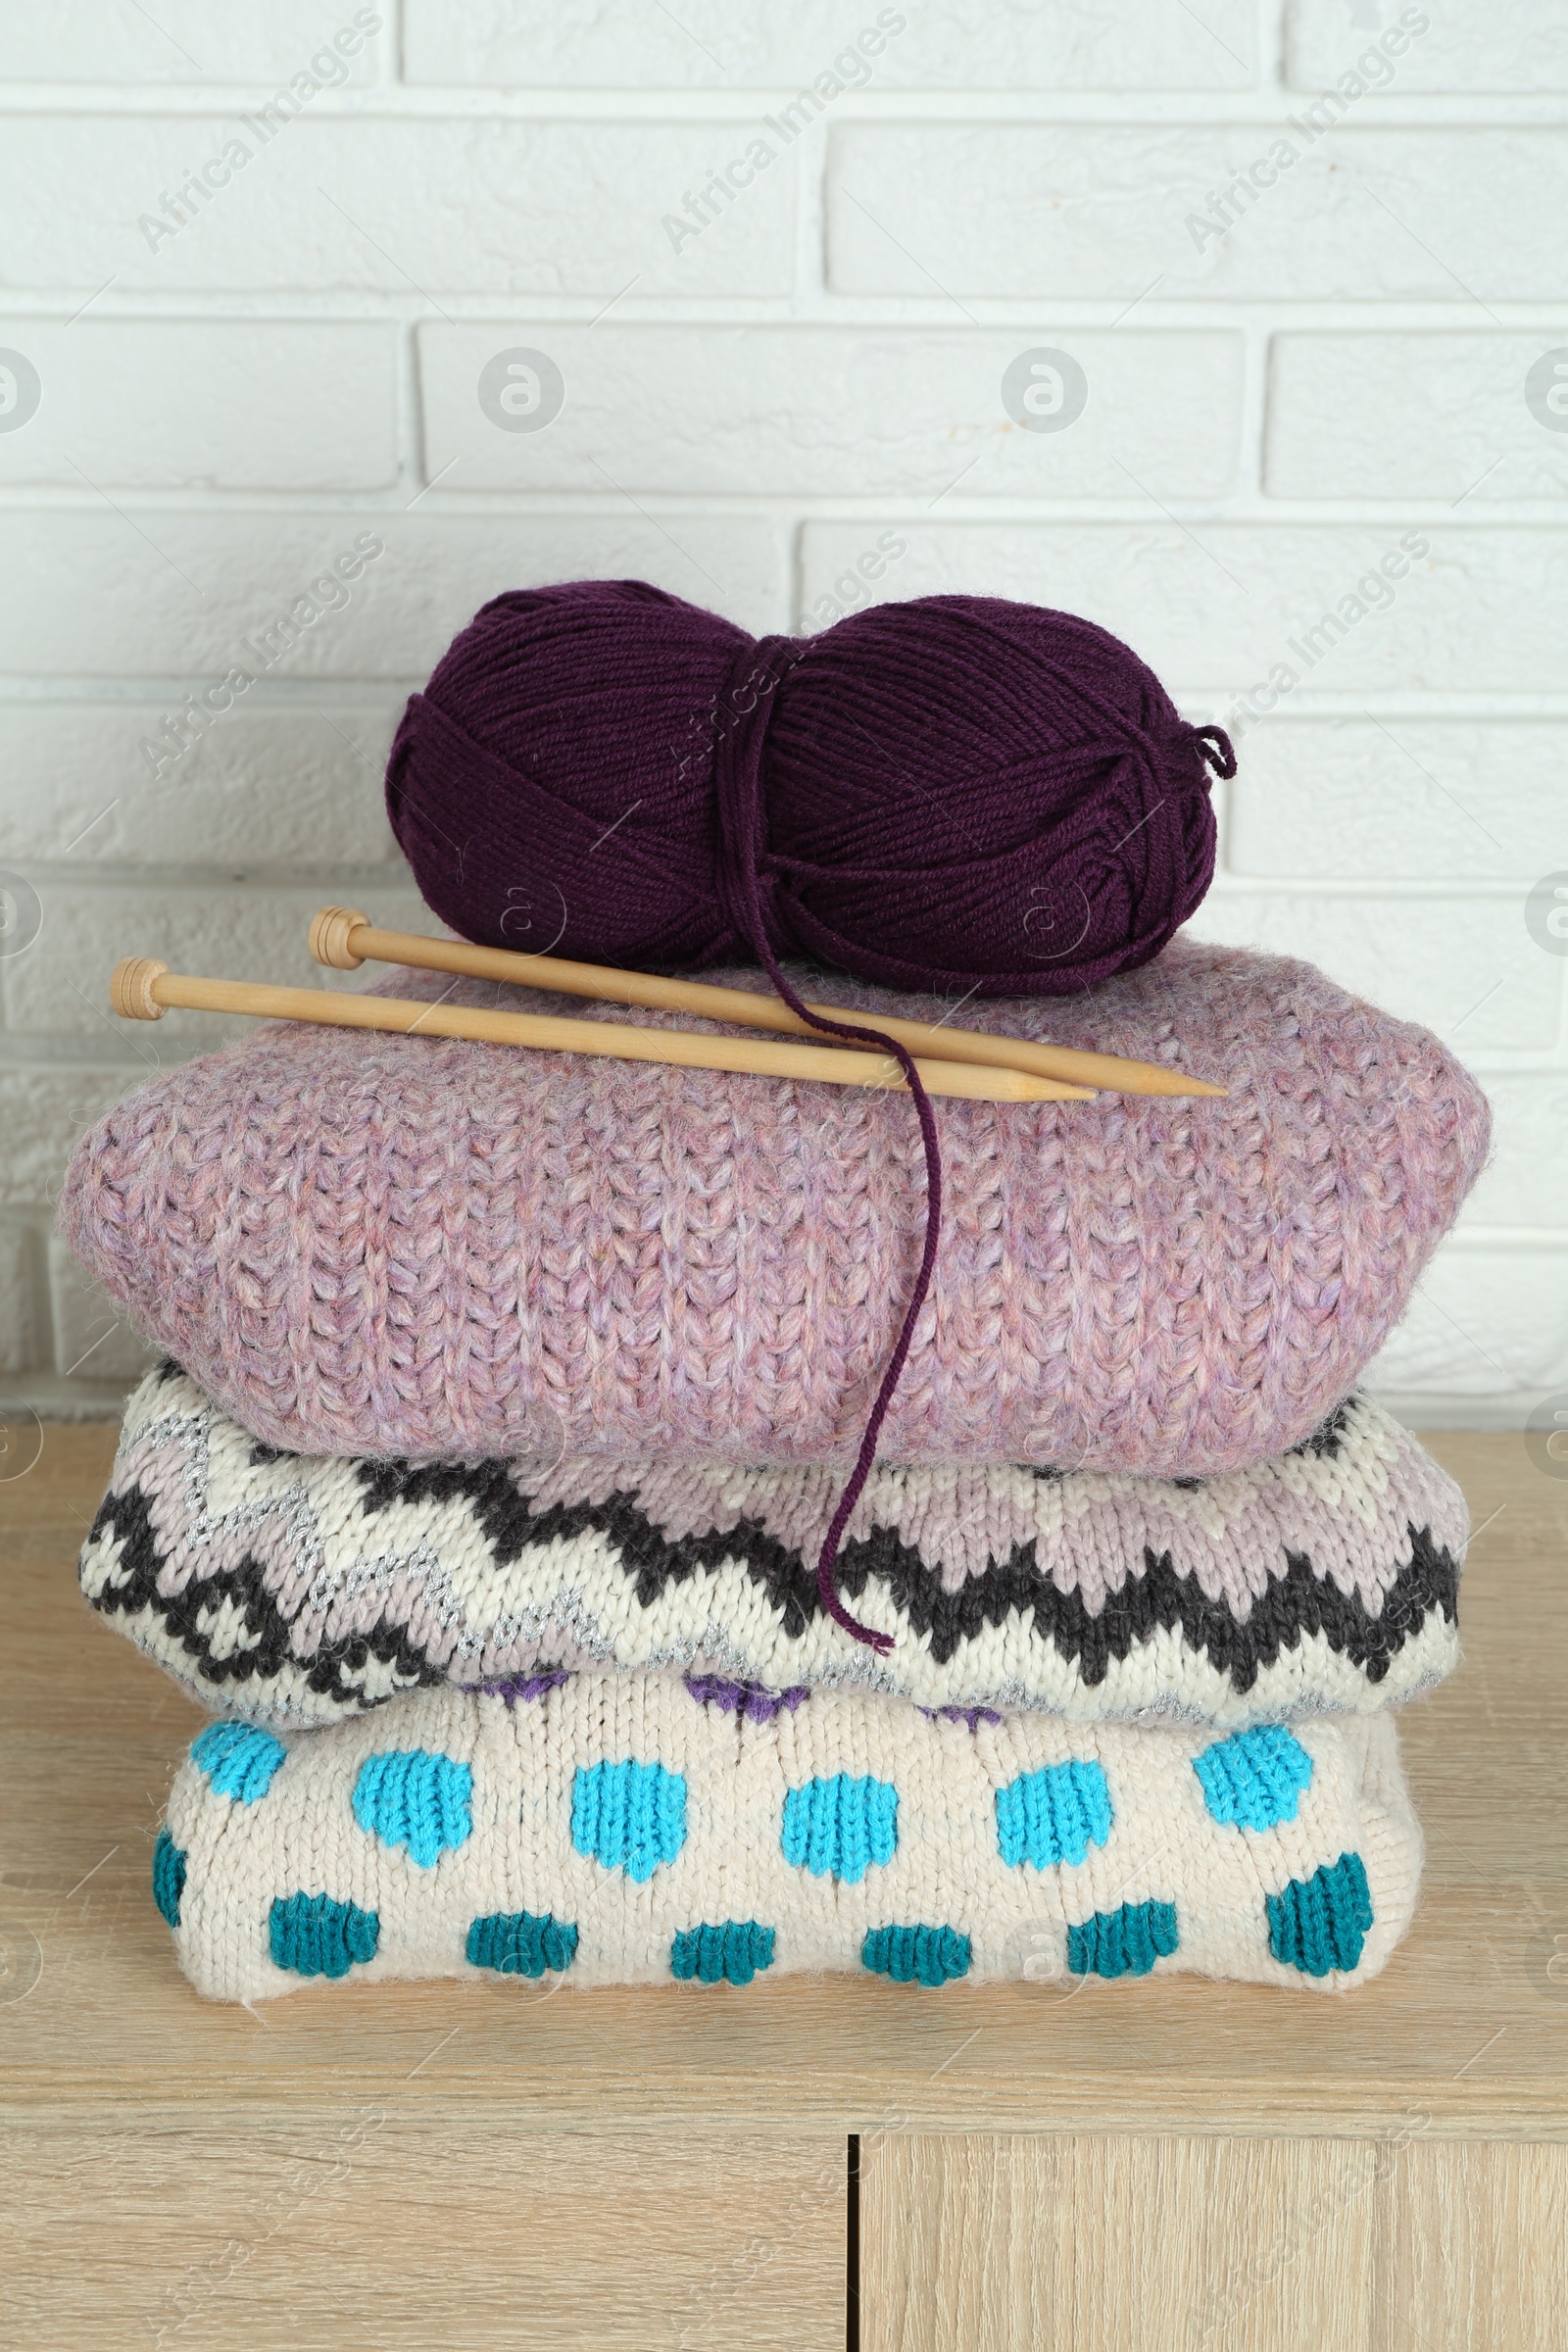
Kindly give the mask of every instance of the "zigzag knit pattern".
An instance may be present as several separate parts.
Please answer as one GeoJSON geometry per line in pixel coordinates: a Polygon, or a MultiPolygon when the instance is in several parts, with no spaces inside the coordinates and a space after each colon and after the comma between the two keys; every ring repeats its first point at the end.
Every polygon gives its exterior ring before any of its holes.
{"type": "Polygon", "coordinates": [[[250,2001],[318,1979],[493,1975],[583,1984],[677,1982],[741,1988],[769,1976],[829,1969],[932,1989],[956,1980],[1049,1982],[1188,1971],[1300,1987],[1346,1988],[1381,1968],[1411,1915],[1421,1858],[1390,1716],[1271,1728],[1260,1750],[1294,1797],[1264,1829],[1242,1826],[1213,1792],[1236,1776],[1201,1769],[1213,1740],[1199,1729],[1069,1725],[1045,1715],[953,1721],[867,1693],[816,1692],[764,1718],[665,1675],[559,1676],[529,1699],[435,1690],[404,1697],[393,1712],[292,1738],[264,1794],[248,1802],[194,1753],[176,1778],[154,1861],[154,1893],[186,1973],[204,1995],[250,2001]],[[1089,1835],[1062,1859],[1008,1838],[1008,1796],[1022,1786],[1093,1788],[1089,1835]],[[406,1781],[409,1756],[426,1759],[419,1783],[471,1791],[471,1809],[448,1815],[434,1851],[414,1848],[401,1800],[383,1817],[357,1792],[406,1781]]]}
{"type": "MultiPolygon", "coordinates": [[[[113,1298],[256,1437],[300,1453],[817,1464],[853,1460],[867,1405],[888,1359],[921,1248],[924,1182],[916,1121],[899,1095],[466,1044],[278,1025],[164,1072],[114,1107],[77,1146],[60,1200],[61,1231],[113,1298]]],[[[887,1458],[906,1463],[1006,1460],[1204,1478],[1257,1463],[1302,1441],[1359,1379],[1486,1159],[1490,1114],[1476,1084],[1428,1032],[1373,1010],[1301,962],[1178,941],[1153,962],[1076,999],[972,1002],[963,1019],[1004,1033],[1151,1059],[1223,1081],[1225,1100],[1101,1098],[1071,1104],[941,1103],[946,1203],[935,1279],[881,1440],[887,1458]]],[[[667,1017],[433,975],[375,976],[376,990],[658,1025],[667,1017]]],[[[938,1001],[834,979],[829,993],[855,1007],[940,1018],[938,1001]]]]}
{"type": "Polygon", "coordinates": [[[886,1660],[848,1640],[820,1611],[813,1563],[839,1490],[832,1471],[568,1462],[537,1470],[500,1462],[437,1466],[280,1455],[255,1444],[172,1364],[149,1376],[131,1398],[109,1491],[79,1560],[82,1588],[95,1606],[212,1707],[283,1725],[322,1724],[415,1687],[496,1684],[591,1664],[710,1675],[778,1691],[858,1681],[927,1706],[1046,1708],[1079,1720],[1175,1714],[1223,1725],[1378,1707],[1436,1682],[1456,1660],[1455,1592],[1469,1522],[1461,1494],[1413,1439],[1364,1398],[1341,1405],[1304,1446],[1256,1468],[1199,1483],[995,1467],[878,1468],[849,1526],[840,1583],[862,1616],[896,1636],[886,1660]]]}

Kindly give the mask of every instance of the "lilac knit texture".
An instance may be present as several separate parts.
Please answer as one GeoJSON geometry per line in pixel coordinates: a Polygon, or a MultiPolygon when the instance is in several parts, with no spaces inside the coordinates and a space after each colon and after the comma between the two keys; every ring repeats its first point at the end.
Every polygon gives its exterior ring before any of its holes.
{"type": "MultiPolygon", "coordinates": [[[[887,1094],[438,1041],[276,1025],[163,1074],[113,1108],[77,1146],[61,1195],[61,1231],[113,1297],[254,1437],[298,1452],[411,1456],[576,1454],[648,1460],[826,1462],[853,1457],[920,1250],[921,1141],[906,1099],[887,1094]]],[[[949,1196],[936,1273],[880,1446],[889,1461],[1007,1460],[1199,1477],[1251,1465],[1301,1441],[1358,1379],[1485,1161],[1491,1122],[1480,1088],[1428,1032],[1376,1011],[1302,963],[1184,941],[1071,1006],[1027,999],[965,1007],[974,1026],[1161,1061],[1226,1082],[1226,1100],[1129,1099],[1012,1106],[952,1100],[938,1105],[949,1196]]],[[[934,1002],[840,980],[831,993],[858,1009],[932,1017],[934,1002]]],[[[448,994],[442,978],[409,974],[391,984],[412,997],[448,994]]],[[[558,1011],[562,999],[502,989],[501,1002],[558,1011]]],[[[496,988],[464,982],[452,998],[494,1004],[496,988]]]]}

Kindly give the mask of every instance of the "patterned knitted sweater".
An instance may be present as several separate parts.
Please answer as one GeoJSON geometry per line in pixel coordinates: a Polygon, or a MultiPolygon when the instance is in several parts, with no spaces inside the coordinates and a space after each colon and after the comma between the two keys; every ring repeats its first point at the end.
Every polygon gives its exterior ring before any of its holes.
{"type": "Polygon", "coordinates": [[[846,1970],[933,1985],[956,1978],[1055,1983],[1177,1970],[1338,1990],[1381,1968],[1413,1910],[1421,1856],[1390,1717],[1254,1728],[1225,1737],[974,1713],[937,1718],[870,1693],[796,1692],[767,1704],[662,1675],[553,1677],[536,1696],[510,1701],[450,1690],[404,1696],[383,1713],[283,1740],[257,1727],[219,1723],[201,1734],[175,1782],[154,1856],[154,1889],[187,1975],[207,1996],[250,2001],[313,1979],[513,1975],[584,1985],[692,1979],[745,1985],[764,1971],[846,1970]]]}
{"type": "Polygon", "coordinates": [[[79,1559],[86,1597],[212,1708],[282,1726],[318,1724],[377,1706],[399,1690],[441,1684],[520,1686],[559,1667],[657,1668],[785,1690],[860,1683],[923,1704],[1050,1709],[1079,1721],[1159,1715],[1223,1725],[1379,1707],[1436,1682],[1456,1661],[1455,1592],[1469,1524],[1462,1494],[1418,1444],[1366,1399],[1350,1398],[1302,1446],[1256,1468],[1199,1482],[994,1467],[878,1467],[849,1526],[840,1580],[865,1619],[896,1637],[885,1660],[849,1639],[821,1613],[812,1566],[839,1486],[825,1470],[564,1461],[434,1465],[278,1454],[253,1442],[171,1363],[131,1397],[109,1490],[79,1559]]]}
{"type": "MultiPolygon", "coordinates": [[[[163,1073],[110,1111],[77,1147],[61,1198],[62,1232],[114,1298],[254,1437],[297,1452],[439,1458],[563,1453],[611,1460],[825,1464],[852,1459],[919,1261],[925,1199],[916,1122],[902,1096],[432,1040],[278,1025],[163,1073]]],[[[1224,1081],[1227,1099],[938,1104],[947,1193],[934,1284],[880,1443],[899,1462],[1017,1461],[1200,1478],[1255,1464],[1302,1441],[1353,1387],[1486,1158],[1489,1112],[1477,1086],[1429,1033],[1372,1009],[1302,962],[1182,942],[1083,1000],[975,1002],[962,1014],[977,1026],[1152,1059],[1224,1081]]],[[[377,987],[494,1004],[495,987],[411,973],[377,987]]],[[[934,1017],[937,1001],[835,981],[842,1002],[934,1017]]],[[[585,1016],[580,1003],[501,989],[501,1002],[585,1016]]],[[[598,1006],[586,1016],[656,1023],[662,1017],[598,1006]]]]}

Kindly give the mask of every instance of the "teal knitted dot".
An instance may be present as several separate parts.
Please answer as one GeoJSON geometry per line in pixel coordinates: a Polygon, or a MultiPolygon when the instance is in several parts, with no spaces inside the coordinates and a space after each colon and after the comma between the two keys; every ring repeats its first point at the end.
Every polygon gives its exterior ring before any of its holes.
{"type": "Polygon", "coordinates": [[[499,1973],[537,1978],[547,1972],[564,1973],[573,1962],[578,1944],[578,1930],[574,1924],[556,1920],[553,1916],[523,1912],[476,1917],[467,1930],[466,1956],[471,1965],[499,1973]]]}
{"type": "Polygon", "coordinates": [[[889,1926],[867,1932],[861,1946],[861,1965],[870,1972],[884,1974],[897,1983],[918,1982],[931,1987],[966,1976],[972,1963],[971,1938],[949,1926],[889,1926]]]}
{"type": "Polygon", "coordinates": [[[1179,1942],[1175,1905],[1168,1902],[1149,1901],[1135,1905],[1124,1905],[1110,1913],[1099,1912],[1083,1923],[1068,1928],[1067,1962],[1069,1972],[1076,1976],[1098,1975],[1111,1980],[1126,1975],[1142,1976],[1151,1972],[1157,1958],[1173,1955],[1179,1942]]]}
{"type": "Polygon", "coordinates": [[[180,1924],[180,1909],[186,1875],[187,1853],[175,1844],[168,1828],[160,1828],[154,1850],[152,1872],[153,1894],[157,1907],[171,1929],[177,1929],[180,1924]]]}
{"type": "Polygon", "coordinates": [[[818,1876],[830,1876],[847,1885],[859,1885],[871,1864],[884,1865],[892,1859],[898,1843],[898,1791],[895,1785],[867,1776],[856,1778],[840,1773],[829,1778],[819,1777],[785,1792],[780,1844],[786,1861],[818,1876]]]}
{"type": "Polygon", "coordinates": [[[227,1722],[210,1725],[191,1745],[191,1758],[208,1777],[214,1793],[249,1805],[265,1797],[276,1773],[285,1760],[287,1749],[269,1733],[254,1726],[227,1722]]]}
{"type": "Polygon", "coordinates": [[[418,1751],[379,1751],[367,1758],[358,1776],[352,1800],[354,1814],[361,1827],[391,1847],[406,1847],[416,1866],[430,1869],[443,1851],[461,1846],[471,1834],[471,1767],[440,1752],[418,1751]]]}
{"type": "Polygon", "coordinates": [[[676,1933],[671,1945],[671,1975],[678,1980],[696,1980],[705,1984],[727,1982],[738,1986],[749,1984],[757,1974],[771,1967],[774,1955],[775,1930],[753,1921],[731,1921],[715,1924],[706,1924],[676,1933]]]}
{"type": "Polygon", "coordinates": [[[1333,1865],[1321,1866],[1307,1881],[1291,1880],[1279,1893],[1265,1896],[1270,1954],[1278,1961],[1318,1979],[1337,1970],[1351,1971],[1359,1962],[1366,1935],[1375,1920],[1364,1864],[1358,1853],[1346,1850],[1333,1865]]]}
{"type": "Polygon", "coordinates": [[[1113,1815],[1106,1777],[1098,1761],[1073,1759],[1024,1774],[995,1792],[1000,1857],[1011,1868],[1027,1863],[1040,1871],[1065,1862],[1075,1866],[1083,1863],[1090,1845],[1104,1846],[1112,1827],[1113,1815]]]}
{"type": "Polygon", "coordinates": [[[273,1963],[279,1968],[308,1977],[341,1978],[354,1966],[373,1959],[379,1940],[379,1914],[322,1894],[309,1895],[302,1891],[273,1901],[270,1917],[270,1948],[273,1963]]]}
{"type": "Polygon", "coordinates": [[[623,1868],[635,1884],[645,1884],[659,1866],[675,1860],[686,1838],[687,1785],[683,1776],[667,1772],[662,1764],[626,1760],[578,1769],[574,1776],[571,1814],[571,1840],[576,1851],[608,1868],[623,1868]]]}
{"type": "Polygon", "coordinates": [[[1220,1824],[1260,1832],[1296,1819],[1299,1794],[1309,1786],[1313,1771],[1310,1754],[1286,1727],[1276,1724],[1253,1727],[1213,1744],[1192,1759],[1210,1816],[1220,1824]]]}

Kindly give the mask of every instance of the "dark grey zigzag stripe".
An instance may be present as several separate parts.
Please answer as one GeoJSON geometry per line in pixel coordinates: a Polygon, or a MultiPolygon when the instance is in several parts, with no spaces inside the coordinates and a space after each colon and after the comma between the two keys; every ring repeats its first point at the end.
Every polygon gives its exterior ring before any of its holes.
{"type": "MultiPolygon", "coordinates": [[[[1243,1695],[1281,1653],[1318,1632],[1376,1684],[1433,1608],[1455,1620],[1459,1565],[1426,1529],[1408,1527],[1411,1558],[1399,1567],[1380,1614],[1313,1572],[1309,1555],[1286,1550],[1284,1572],[1270,1571],[1268,1587],[1243,1621],[1146,1545],[1143,1575],[1131,1577],[1098,1615],[1039,1573],[1034,1541],[1013,1546],[1007,1558],[949,1592],[913,1546],[885,1527],[845,1544],[840,1555],[840,1588],[858,1600],[873,1576],[884,1584],[900,1619],[929,1643],[934,1661],[946,1665],[962,1644],[1013,1613],[1032,1615],[1036,1634],[1077,1666],[1086,1689],[1104,1681],[1110,1659],[1121,1661],[1158,1631],[1179,1627],[1189,1649],[1203,1653],[1243,1695]]],[[[617,1494],[601,1503],[553,1504],[537,1514],[501,1463],[422,1466],[366,1461],[359,1472],[372,1512],[398,1501],[467,1499],[501,1566],[516,1560],[527,1545],[594,1531],[611,1538],[645,1608],[670,1584],[735,1559],[763,1590],[788,1635],[798,1638],[819,1611],[814,1570],[753,1518],[728,1529],[672,1541],[646,1517],[630,1494],[617,1494]]]]}
{"type": "Polygon", "coordinates": [[[156,1613],[186,1654],[202,1681],[217,1686],[273,1682],[290,1663],[303,1674],[311,1690],[344,1706],[366,1707],[368,1703],[354,1677],[371,1659],[394,1667],[403,1688],[445,1686],[448,1678],[399,1627],[385,1623],[302,1660],[291,1649],[289,1623],[267,1589],[261,1565],[248,1553],[234,1570],[189,1582],[182,1592],[161,1593],[156,1583],[164,1561],[153,1529],[148,1495],[135,1485],[107,1496],[94,1520],[88,1545],[107,1534],[122,1543],[119,1565],[123,1580],[92,1597],[92,1605],[108,1616],[135,1617],[147,1608],[156,1613]],[[217,1656],[198,1619],[225,1597],[242,1613],[249,1643],[232,1654],[217,1656]]]}
{"type": "MultiPolygon", "coordinates": [[[[1409,1527],[1410,1557],[1398,1570],[1379,1615],[1314,1572],[1307,1554],[1290,1551],[1244,1621],[1146,1546],[1143,1575],[1133,1576],[1098,1615],[1039,1573],[1032,1540],[951,1592],[914,1548],[885,1527],[844,1546],[841,1588],[858,1600],[873,1577],[884,1586],[900,1620],[946,1665],[962,1645],[1014,1613],[1032,1618],[1037,1638],[1053,1644],[1090,1690],[1158,1632],[1174,1629],[1245,1696],[1261,1670],[1317,1634],[1376,1683],[1434,1609],[1451,1622],[1456,1614],[1458,1564],[1425,1528],[1409,1527]]],[[[600,1502],[557,1503],[536,1512],[501,1463],[418,1466],[366,1462],[358,1466],[368,1517],[398,1502],[465,1500],[501,1568],[517,1560],[527,1547],[592,1532],[606,1537],[641,1606],[650,1608],[669,1586],[734,1562],[762,1590],[788,1637],[799,1639],[819,1612],[815,1576],[801,1556],[754,1520],[671,1541],[624,1492],[600,1502]]],[[[207,1681],[266,1679],[292,1659],[288,1626],[251,1558],[225,1577],[192,1581],[183,1594],[166,1597],[156,1590],[160,1562],[146,1496],[134,1486],[106,1499],[93,1529],[122,1538],[122,1581],[95,1601],[108,1614],[158,1611],[207,1681]],[[255,1646],[232,1657],[215,1657],[197,1620],[220,1592],[244,1609],[255,1646]]],[[[296,1662],[317,1693],[363,1705],[353,1675],[372,1656],[410,1683],[434,1684],[447,1679],[404,1630],[385,1624],[296,1662]]]]}

